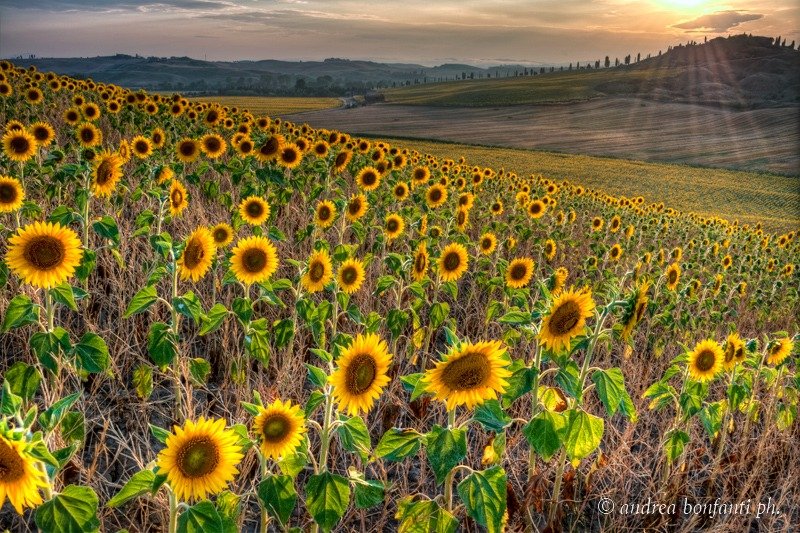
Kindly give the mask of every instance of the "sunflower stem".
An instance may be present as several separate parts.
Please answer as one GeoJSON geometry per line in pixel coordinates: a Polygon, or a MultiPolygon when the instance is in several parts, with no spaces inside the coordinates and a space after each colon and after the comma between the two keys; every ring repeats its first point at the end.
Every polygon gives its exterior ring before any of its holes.
{"type": "Polygon", "coordinates": [[[44,501],[50,501],[53,497],[52,482],[47,472],[47,470],[43,462],[39,461],[36,464],[37,469],[42,473],[47,482],[46,486],[42,487],[44,495],[44,501]]]}
{"type": "MultiPolygon", "coordinates": [[[[181,364],[179,354],[176,354],[174,361],[174,368],[175,410],[175,419],[179,421],[183,403],[183,393],[181,383],[181,364]]],[[[172,301],[174,302],[178,295],[178,266],[176,260],[174,251],[171,251],[172,267],[172,301]]],[[[172,333],[177,341],[179,332],[179,323],[180,317],[176,308],[170,303],[171,322],[172,333]]]]}
{"type": "Polygon", "coordinates": [[[168,533],[176,533],[177,531],[178,508],[178,504],[176,495],[170,490],[168,491],[169,507],[169,518],[168,533]]]}
{"type": "Polygon", "coordinates": [[[46,327],[46,331],[49,333],[53,332],[54,328],[54,318],[55,310],[52,296],[49,290],[45,290],[45,300],[46,318],[47,322],[46,327]]]}
{"type": "Polygon", "coordinates": [[[554,487],[553,489],[551,507],[548,516],[548,524],[554,524],[558,508],[560,493],[564,470],[566,463],[566,448],[563,447],[557,461],[557,467],[554,487]]]}

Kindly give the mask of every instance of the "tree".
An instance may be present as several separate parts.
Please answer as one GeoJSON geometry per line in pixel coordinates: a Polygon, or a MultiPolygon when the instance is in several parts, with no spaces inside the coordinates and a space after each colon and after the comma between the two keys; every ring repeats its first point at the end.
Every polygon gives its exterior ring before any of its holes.
{"type": "Polygon", "coordinates": [[[636,63],[640,62],[641,58],[641,53],[637,53],[636,63]]]}
{"type": "Polygon", "coordinates": [[[624,60],[625,66],[630,65],[631,58],[630,54],[629,54],[625,56],[624,60]]]}
{"type": "Polygon", "coordinates": [[[596,60],[595,63],[595,67],[593,68],[598,69],[600,68],[600,60],[596,60]]]}
{"type": "Polygon", "coordinates": [[[615,59],[615,66],[619,66],[620,65],[620,61],[618,57],[616,58],[615,59]]]}
{"type": "Polygon", "coordinates": [[[610,66],[610,60],[609,56],[605,56],[604,66],[605,68],[609,68],[610,66]]]}

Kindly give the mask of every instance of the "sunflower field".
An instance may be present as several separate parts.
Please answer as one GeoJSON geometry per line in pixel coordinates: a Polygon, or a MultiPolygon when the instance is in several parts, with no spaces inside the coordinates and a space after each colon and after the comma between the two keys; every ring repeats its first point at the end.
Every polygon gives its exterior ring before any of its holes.
{"type": "Polygon", "coordinates": [[[0,64],[0,376],[0,530],[54,532],[103,531],[493,531],[698,530],[787,530],[800,522],[800,451],[798,341],[800,240],[796,231],[773,235],[760,227],[679,212],[665,202],[617,196],[562,180],[473,165],[457,154],[444,158],[232,108],[43,73],[0,64]],[[680,512],[687,504],[736,503],[752,500],[753,513],[680,512]],[[624,512],[627,504],[677,504],[678,513],[624,512]],[[756,515],[754,506],[769,502],[773,511],[756,515]]]}

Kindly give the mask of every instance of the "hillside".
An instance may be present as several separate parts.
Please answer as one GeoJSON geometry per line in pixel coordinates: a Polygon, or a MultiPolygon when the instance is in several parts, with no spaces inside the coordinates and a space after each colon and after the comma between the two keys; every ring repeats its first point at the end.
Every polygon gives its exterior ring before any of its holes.
{"type": "Polygon", "coordinates": [[[481,79],[398,88],[385,91],[387,101],[391,103],[417,105],[460,106],[513,105],[579,101],[610,96],[636,97],[664,101],[693,103],[740,108],[779,107],[800,104],[800,51],[791,46],[774,46],[772,38],[741,35],[727,38],[717,38],[702,44],[679,45],[660,55],[625,66],[598,69],[592,68],[573,69],[526,77],[522,76],[509,79],[481,79]]]}

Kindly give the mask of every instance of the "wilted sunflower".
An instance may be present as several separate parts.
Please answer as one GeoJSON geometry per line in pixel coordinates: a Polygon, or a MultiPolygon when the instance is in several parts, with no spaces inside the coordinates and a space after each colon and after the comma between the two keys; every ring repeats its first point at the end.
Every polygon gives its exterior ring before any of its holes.
{"type": "Polygon", "coordinates": [[[139,135],[133,138],[130,143],[133,155],[140,159],[147,159],[152,153],[153,149],[151,140],[145,136],[139,135]]]}
{"type": "Polygon", "coordinates": [[[336,208],[332,201],[328,200],[325,200],[318,202],[315,212],[315,223],[321,228],[326,228],[331,226],[335,220],[336,214],[336,208]]]}
{"type": "Polygon", "coordinates": [[[310,293],[315,293],[321,291],[333,278],[333,270],[330,256],[326,250],[317,250],[309,257],[308,264],[305,274],[301,277],[301,283],[304,289],[310,293]]]}
{"type": "Polygon", "coordinates": [[[376,189],[380,185],[381,179],[381,174],[375,167],[368,166],[361,169],[356,177],[356,182],[360,188],[366,191],[371,191],[376,189]]]}
{"type": "Polygon", "coordinates": [[[231,269],[238,280],[248,285],[267,281],[274,273],[279,265],[276,248],[267,238],[260,236],[251,236],[238,241],[232,252],[231,263],[231,269]]]}
{"type": "Polygon", "coordinates": [[[47,146],[55,140],[55,132],[51,125],[46,122],[36,122],[30,126],[29,131],[34,138],[39,146],[47,146]]]}
{"type": "Polygon", "coordinates": [[[366,212],[369,204],[368,203],[365,195],[361,194],[355,194],[351,196],[346,209],[346,217],[348,221],[353,222],[361,218],[366,212]]]}
{"type": "Polygon", "coordinates": [[[673,262],[668,268],[666,274],[666,281],[668,290],[673,291],[677,288],[681,275],[681,268],[679,264],[673,262]]]}
{"type": "Polygon", "coordinates": [[[497,246],[497,238],[492,232],[487,232],[482,235],[479,242],[479,246],[482,254],[487,255],[492,254],[495,250],[497,246]]]}
{"type": "Polygon", "coordinates": [[[102,131],[94,125],[90,123],[83,123],[77,127],[76,134],[80,145],[85,148],[91,148],[100,145],[102,142],[102,131]]]}
{"type": "Polygon", "coordinates": [[[506,282],[509,287],[514,288],[522,288],[528,285],[533,274],[534,266],[534,262],[531,258],[523,257],[521,258],[516,258],[510,262],[506,270],[506,282]]]}
{"type": "Polygon", "coordinates": [[[304,413],[300,405],[293,405],[291,401],[284,402],[279,399],[266,406],[259,409],[259,413],[254,420],[252,429],[259,443],[260,449],[264,457],[270,457],[276,460],[291,454],[303,443],[303,436],[306,431],[304,413]]]}
{"type": "Polygon", "coordinates": [[[450,243],[442,252],[439,258],[438,263],[439,275],[442,281],[454,281],[459,279],[467,269],[468,265],[468,254],[466,249],[460,243],[450,243]]]}
{"type": "Polygon", "coordinates": [[[547,239],[544,246],[544,252],[545,256],[548,261],[554,259],[557,251],[557,246],[554,240],[550,239],[547,239]]]}
{"type": "Polygon", "coordinates": [[[0,507],[4,505],[6,496],[18,514],[22,515],[25,508],[34,508],[43,502],[39,490],[50,486],[44,474],[36,465],[38,461],[26,451],[26,442],[13,440],[0,435],[0,507]]]}
{"type": "Polygon", "coordinates": [[[422,241],[416,250],[412,267],[412,276],[415,281],[420,281],[424,279],[426,275],[429,261],[429,257],[426,244],[422,241]]]}
{"type": "Polygon", "coordinates": [[[13,212],[22,207],[24,201],[25,193],[21,183],[17,179],[10,176],[0,175],[0,213],[8,213],[13,212]]]}
{"type": "Polygon", "coordinates": [[[37,144],[34,136],[24,130],[12,130],[6,132],[3,136],[2,141],[3,149],[8,158],[17,162],[26,162],[36,154],[37,144]]]}
{"type": "Polygon", "coordinates": [[[188,198],[186,189],[180,181],[173,179],[169,191],[169,208],[171,216],[175,217],[181,214],[188,206],[188,198]]]}
{"type": "Polygon", "coordinates": [[[183,501],[204,499],[211,495],[221,492],[238,473],[237,466],[243,456],[241,448],[238,444],[239,436],[232,430],[226,429],[225,419],[206,419],[202,417],[196,422],[187,419],[183,427],[175,426],[174,432],[167,437],[166,448],[159,453],[157,464],[160,473],[166,474],[168,483],[179,500],[183,501]]]}
{"type": "Polygon", "coordinates": [[[352,294],[359,290],[365,279],[365,272],[363,263],[355,259],[348,259],[341,264],[337,273],[337,282],[342,291],[348,294],[352,294]]]}
{"type": "Polygon", "coordinates": [[[426,371],[421,381],[426,386],[426,391],[433,394],[435,399],[445,402],[449,411],[462,404],[471,409],[487,400],[496,398],[498,394],[504,393],[508,386],[506,379],[513,374],[507,369],[509,362],[504,356],[506,350],[500,341],[486,341],[482,342],[462,344],[454,348],[431,369],[426,371]]]}
{"type": "Polygon", "coordinates": [[[768,348],[768,352],[767,363],[771,365],[780,365],[792,352],[794,345],[793,341],[788,338],[783,338],[772,341],[768,348]]]}
{"type": "Polygon", "coordinates": [[[218,159],[226,153],[227,149],[227,143],[219,134],[213,133],[209,133],[200,138],[200,149],[209,159],[218,159]]]}
{"type": "Polygon", "coordinates": [[[426,201],[429,208],[436,208],[442,205],[446,202],[448,196],[447,191],[442,185],[436,184],[428,189],[426,193],[426,201]]]}
{"type": "Polygon", "coordinates": [[[623,325],[621,336],[622,340],[627,341],[630,337],[634,328],[641,320],[644,316],[649,302],[648,293],[650,285],[648,281],[642,281],[634,290],[630,298],[627,300],[625,310],[623,314],[621,322],[623,325]]]}
{"type": "Polygon", "coordinates": [[[338,357],[336,369],[328,379],[333,387],[333,395],[337,402],[340,410],[356,416],[359,412],[368,412],[380,396],[384,388],[389,382],[388,371],[392,357],[389,353],[387,343],[374,334],[357,335],[349,347],[338,357]]]}
{"type": "Polygon", "coordinates": [[[400,215],[394,213],[388,215],[385,220],[384,231],[388,240],[393,240],[400,236],[403,232],[405,227],[405,223],[400,215]]]}
{"type": "Polygon", "coordinates": [[[123,159],[115,152],[107,151],[103,151],[95,157],[92,163],[92,181],[91,185],[93,194],[98,197],[107,197],[111,195],[122,175],[123,159]]]}
{"type": "Polygon", "coordinates": [[[266,222],[270,215],[271,211],[269,204],[263,198],[256,196],[249,196],[241,201],[239,205],[239,213],[244,221],[253,226],[258,226],[266,222]]]}
{"type": "Polygon", "coordinates": [[[214,240],[210,231],[205,227],[200,226],[187,239],[183,252],[177,262],[180,276],[182,280],[190,279],[194,282],[199,281],[207,272],[211,266],[214,255],[215,247],[214,240]]]}
{"type": "Polygon", "coordinates": [[[746,358],[746,352],[744,342],[737,333],[732,333],[727,337],[724,349],[724,359],[723,366],[726,371],[732,370],[736,364],[743,362],[746,358]]]}
{"type": "Polygon", "coordinates": [[[232,242],[234,234],[233,229],[228,223],[220,223],[211,228],[211,234],[214,243],[217,248],[227,247],[232,242]]]}
{"type": "Polygon", "coordinates": [[[45,222],[35,222],[17,230],[18,231],[8,240],[9,246],[5,261],[9,268],[26,283],[39,288],[49,289],[62,284],[73,275],[75,270],[80,264],[83,254],[80,240],[74,231],[57,223],[45,222]]]}
{"type": "Polygon", "coordinates": [[[574,288],[557,294],[542,320],[539,334],[539,338],[543,346],[547,347],[556,352],[564,350],[569,350],[572,339],[584,332],[587,318],[591,317],[595,307],[590,289],[575,290],[574,288]]]}
{"type": "Polygon", "coordinates": [[[296,143],[288,143],[283,146],[277,159],[278,163],[284,168],[291,169],[296,168],[302,161],[303,156],[302,151],[296,143]]]}
{"type": "Polygon", "coordinates": [[[723,350],[717,342],[711,339],[707,339],[698,343],[688,357],[687,361],[689,374],[693,380],[704,382],[708,382],[722,371],[724,359],[724,354],[723,350]]]}
{"type": "Polygon", "coordinates": [[[176,144],[176,155],[181,162],[190,163],[196,160],[200,152],[199,143],[193,139],[187,138],[183,138],[176,144]]]}

